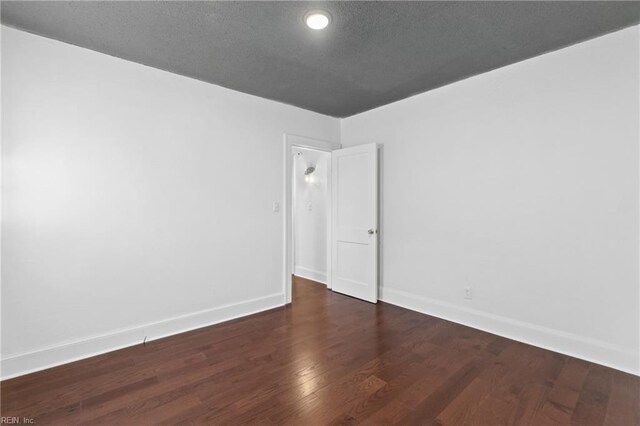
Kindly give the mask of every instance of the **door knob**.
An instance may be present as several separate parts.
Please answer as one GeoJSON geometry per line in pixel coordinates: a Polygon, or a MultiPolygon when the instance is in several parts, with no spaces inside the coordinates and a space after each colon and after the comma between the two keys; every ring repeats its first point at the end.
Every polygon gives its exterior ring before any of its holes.
{"type": "Polygon", "coordinates": [[[376,232],[372,229],[370,229],[367,231],[369,235],[372,235],[376,232]]]}

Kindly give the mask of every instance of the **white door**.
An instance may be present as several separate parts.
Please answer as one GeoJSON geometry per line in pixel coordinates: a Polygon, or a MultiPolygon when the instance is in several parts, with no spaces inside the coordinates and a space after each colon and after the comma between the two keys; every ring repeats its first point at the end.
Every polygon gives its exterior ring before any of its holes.
{"type": "Polygon", "coordinates": [[[332,290],[374,303],[378,301],[378,288],[377,284],[378,270],[378,226],[377,222],[378,210],[378,156],[376,143],[332,151],[332,228],[331,245],[332,251],[331,274],[332,290]]]}

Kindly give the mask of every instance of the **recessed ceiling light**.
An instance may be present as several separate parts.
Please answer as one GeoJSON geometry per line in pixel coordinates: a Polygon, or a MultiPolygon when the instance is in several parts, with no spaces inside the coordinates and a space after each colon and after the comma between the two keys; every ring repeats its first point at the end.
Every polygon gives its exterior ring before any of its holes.
{"type": "Polygon", "coordinates": [[[308,27],[315,30],[319,30],[323,29],[327,27],[331,20],[330,15],[326,12],[318,10],[314,10],[307,13],[304,18],[304,21],[308,27]]]}

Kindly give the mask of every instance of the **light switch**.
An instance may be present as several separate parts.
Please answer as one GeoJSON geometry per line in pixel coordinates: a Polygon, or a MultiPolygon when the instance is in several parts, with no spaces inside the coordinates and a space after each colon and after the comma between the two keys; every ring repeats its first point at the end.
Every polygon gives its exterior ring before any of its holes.
{"type": "Polygon", "coordinates": [[[279,212],[280,208],[279,202],[275,201],[274,201],[272,206],[273,212],[279,212]]]}
{"type": "Polygon", "coordinates": [[[314,210],[313,209],[313,206],[311,201],[309,201],[307,205],[307,209],[310,211],[314,210]]]}

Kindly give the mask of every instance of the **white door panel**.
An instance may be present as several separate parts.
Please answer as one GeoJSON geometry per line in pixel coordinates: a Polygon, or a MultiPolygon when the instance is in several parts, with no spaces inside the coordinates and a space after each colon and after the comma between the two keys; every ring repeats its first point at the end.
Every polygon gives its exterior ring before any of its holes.
{"type": "Polygon", "coordinates": [[[378,164],[376,143],[337,150],[332,152],[332,259],[331,278],[332,290],[375,303],[377,302],[377,256],[378,240],[377,223],[378,201],[378,164]]]}

